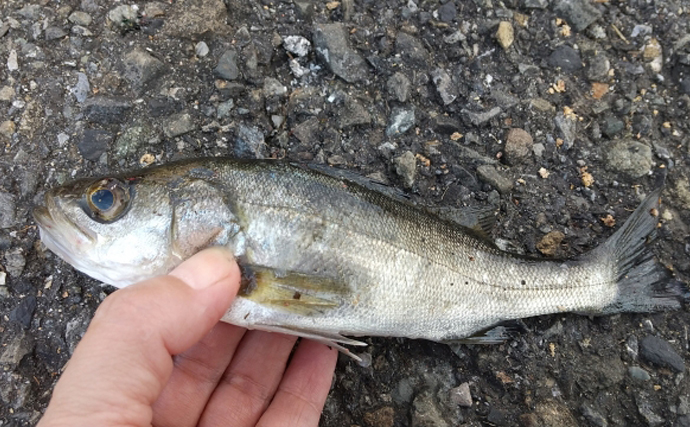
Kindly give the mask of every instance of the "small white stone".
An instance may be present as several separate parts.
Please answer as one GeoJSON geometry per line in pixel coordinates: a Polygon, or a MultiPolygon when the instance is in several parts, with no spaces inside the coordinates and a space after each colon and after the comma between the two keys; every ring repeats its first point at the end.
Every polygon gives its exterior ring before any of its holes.
{"type": "Polygon", "coordinates": [[[195,49],[196,55],[199,57],[204,57],[208,54],[210,50],[208,46],[205,42],[201,41],[200,42],[196,44],[195,49]]]}
{"type": "Polygon", "coordinates": [[[15,71],[19,69],[17,54],[16,50],[11,50],[7,60],[7,66],[9,71],[15,71]]]}
{"type": "Polygon", "coordinates": [[[0,286],[4,286],[6,283],[6,273],[1,271],[0,272],[0,286]]]}
{"type": "Polygon", "coordinates": [[[63,132],[62,132],[57,135],[57,138],[59,147],[64,147],[65,145],[69,140],[69,135],[63,132]]]}
{"type": "Polygon", "coordinates": [[[283,45],[288,52],[295,54],[300,57],[306,56],[309,52],[311,46],[311,42],[305,38],[301,36],[286,36],[283,41],[283,45]]]}

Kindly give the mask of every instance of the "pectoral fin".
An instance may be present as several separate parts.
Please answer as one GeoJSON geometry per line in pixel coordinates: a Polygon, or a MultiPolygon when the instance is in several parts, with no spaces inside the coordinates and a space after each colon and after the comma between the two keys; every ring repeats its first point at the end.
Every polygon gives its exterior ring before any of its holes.
{"type": "Polygon", "coordinates": [[[239,295],[256,303],[268,306],[294,314],[309,316],[323,313],[340,305],[343,296],[347,291],[347,286],[343,283],[324,277],[292,272],[280,272],[274,269],[264,267],[243,265],[242,270],[243,280],[239,295]]]}

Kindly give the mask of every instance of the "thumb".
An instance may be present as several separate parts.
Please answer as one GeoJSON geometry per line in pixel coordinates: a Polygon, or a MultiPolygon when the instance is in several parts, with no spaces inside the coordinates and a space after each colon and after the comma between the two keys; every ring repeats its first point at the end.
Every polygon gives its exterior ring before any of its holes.
{"type": "Polygon", "coordinates": [[[55,388],[52,400],[40,425],[150,425],[152,415],[151,404],[157,399],[173,369],[172,355],[183,352],[201,339],[219,320],[230,305],[239,287],[240,270],[228,250],[213,248],[201,252],[183,263],[170,273],[120,290],[112,294],[102,303],[55,388]]]}

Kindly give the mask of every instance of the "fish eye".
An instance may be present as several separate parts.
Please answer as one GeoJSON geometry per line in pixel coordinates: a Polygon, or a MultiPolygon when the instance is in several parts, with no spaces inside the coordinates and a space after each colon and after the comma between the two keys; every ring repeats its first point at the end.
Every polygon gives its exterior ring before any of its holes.
{"type": "Polygon", "coordinates": [[[90,200],[92,205],[101,211],[106,211],[112,207],[114,203],[114,196],[112,191],[108,189],[100,189],[93,192],[90,196],[90,200]]]}
{"type": "Polygon", "coordinates": [[[131,195],[129,186],[118,179],[112,178],[108,178],[99,181],[91,185],[87,190],[85,196],[84,211],[93,219],[97,221],[107,223],[112,222],[122,217],[126,212],[130,204],[131,195]]]}

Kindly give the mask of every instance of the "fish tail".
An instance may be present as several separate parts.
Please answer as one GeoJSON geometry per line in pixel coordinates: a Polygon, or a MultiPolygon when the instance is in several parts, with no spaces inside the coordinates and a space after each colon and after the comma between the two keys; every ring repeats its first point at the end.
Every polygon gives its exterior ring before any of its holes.
{"type": "Polygon", "coordinates": [[[687,294],[687,287],[680,282],[672,279],[670,271],[656,261],[650,247],[657,234],[661,187],[653,191],[649,195],[632,214],[620,229],[613,234],[603,245],[593,251],[591,255],[597,259],[603,260],[614,269],[614,278],[617,283],[617,297],[613,302],[602,309],[601,314],[607,314],[621,312],[648,312],[679,308],[683,296],[687,294]]]}

